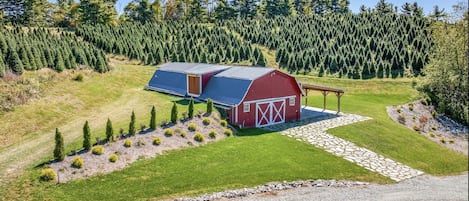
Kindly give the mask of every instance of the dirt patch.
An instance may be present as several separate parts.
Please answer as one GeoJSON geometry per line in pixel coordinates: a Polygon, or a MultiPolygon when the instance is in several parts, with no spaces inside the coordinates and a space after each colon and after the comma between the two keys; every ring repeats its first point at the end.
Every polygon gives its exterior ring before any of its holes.
{"type": "Polygon", "coordinates": [[[418,132],[435,142],[463,154],[468,155],[468,128],[442,115],[436,114],[434,106],[422,104],[423,100],[418,100],[407,104],[395,106],[387,106],[387,114],[396,122],[418,132]]]}
{"type": "Polygon", "coordinates": [[[82,153],[72,154],[68,156],[61,162],[52,162],[49,166],[57,172],[59,182],[64,183],[70,180],[88,177],[99,174],[105,174],[125,168],[130,164],[140,159],[148,158],[152,158],[162,154],[168,150],[180,149],[186,147],[198,146],[222,139],[226,137],[224,133],[226,128],[220,125],[218,118],[208,117],[210,120],[210,125],[203,125],[203,117],[194,117],[193,119],[170,126],[162,128],[160,127],[153,131],[148,131],[141,132],[133,136],[121,138],[113,142],[103,144],[104,152],[102,155],[94,155],[91,151],[82,153]],[[84,162],[83,168],[76,168],[71,166],[73,158],[80,156],[84,162]],[[202,133],[205,138],[203,142],[198,142],[193,139],[196,132],[202,133]],[[110,162],[109,157],[113,154],[118,154],[118,160],[114,162],[110,162]],[[196,131],[191,131],[187,128],[190,123],[194,123],[197,127],[196,131]],[[175,132],[172,136],[165,136],[165,129],[171,129],[175,132]],[[161,139],[161,145],[154,145],[153,141],[156,136],[161,139]],[[125,147],[124,143],[127,139],[132,141],[132,147],[125,147]],[[211,138],[209,134],[213,129],[217,134],[215,138],[211,138]],[[186,133],[185,137],[181,137],[181,133],[186,133]]]}

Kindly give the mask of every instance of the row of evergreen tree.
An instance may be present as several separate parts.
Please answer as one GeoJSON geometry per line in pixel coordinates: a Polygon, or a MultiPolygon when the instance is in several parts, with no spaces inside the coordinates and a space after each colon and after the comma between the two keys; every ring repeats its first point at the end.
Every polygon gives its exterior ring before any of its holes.
{"type": "Polygon", "coordinates": [[[14,28],[2,28],[0,31],[0,77],[3,77],[8,71],[17,74],[22,74],[24,70],[35,70],[43,68],[50,68],[60,72],[66,69],[72,69],[82,67],[91,67],[96,71],[102,73],[109,70],[104,51],[100,50],[96,46],[81,42],[73,33],[69,33],[54,29],[12,27],[14,28]]]}
{"type": "Polygon", "coordinates": [[[428,52],[432,44],[431,39],[427,30],[429,23],[425,18],[399,14],[381,15],[370,13],[353,14],[348,13],[344,14],[334,14],[322,16],[318,15],[293,17],[279,17],[271,19],[248,19],[232,21],[224,21],[216,25],[220,27],[224,26],[239,33],[245,40],[263,45],[272,50],[276,50],[276,60],[280,66],[291,72],[303,73],[316,72],[320,75],[334,74],[340,77],[360,78],[364,79],[376,77],[397,77],[418,75],[429,60],[428,52]]]}
{"type": "Polygon", "coordinates": [[[77,29],[76,34],[85,40],[94,44],[109,53],[126,55],[131,59],[139,60],[146,64],[154,65],[171,61],[176,62],[224,63],[242,63],[251,65],[266,66],[266,60],[262,52],[257,48],[252,47],[250,43],[241,40],[223,27],[215,26],[199,23],[194,24],[187,22],[166,22],[164,23],[129,23],[116,27],[104,25],[92,26],[83,26],[77,29]]]}

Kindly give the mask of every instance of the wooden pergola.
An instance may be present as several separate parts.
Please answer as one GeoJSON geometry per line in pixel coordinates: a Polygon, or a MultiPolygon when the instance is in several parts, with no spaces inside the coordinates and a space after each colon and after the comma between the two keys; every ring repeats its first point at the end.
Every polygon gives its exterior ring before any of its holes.
{"type": "Polygon", "coordinates": [[[320,85],[304,83],[300,83],[300,84],[302,88],[305,92],[306,100],[306,106],[308,102],[308,91],[312,90],[316,91],[320,91],[324,98],[323,101],[323,108],[325,111],[326,107],[326,96],[327,96],[329,92],[331,92],[335,93],[338,99],[338,112],[340,112],[340,99],[343,94],[344,94],[344,90],[342,89],[329,87],[320,85]]]}

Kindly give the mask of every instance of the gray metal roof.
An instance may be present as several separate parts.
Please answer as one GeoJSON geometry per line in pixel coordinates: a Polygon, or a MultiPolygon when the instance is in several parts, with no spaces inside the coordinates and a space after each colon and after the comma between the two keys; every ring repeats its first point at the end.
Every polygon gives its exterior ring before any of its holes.
{"type": "Polygon", "coordinates": [[[217,104],[228,106],[233,106],[240,103],[249,89],[250,85],[254,80],[275,70],[273,68],[259,67],[248,67],[217,65],[213,64],[185,63],[174,62],[164,64],[157,70],[147,86],[148,89],[183,96],[187,96],[187,74],[202,74],[221,71],[210,79],[198,99],[206,100],[210,98],[217,104]]]}
{"type": "Polygon", "coordinates": [[[237,79],[250,80],[254,80],[275,70],[273,68],[261,67],[232,67],[215,75],[215,77],[223,77],[237,79]]]}
{"type": "Polygon", "coordinates": [[[192,74],[202,74],[214,72],[223,70],[232,67],[230,66],[218,65],[212,64],[192,63],[187,63],[173,62],[171,63],[167,63],[160,66],[160,70],[174,72],[192,74]]]}
{"type": "Polygon", "coordinates": [[[222,77],[213,76],[209,81],[203,92],[199,98],[204,100],[211,99],[216,103],[220,104],[225,105],[233,106],[239,104],[243,99],[248,90],[252,80],[247,80],[222,77]]]}

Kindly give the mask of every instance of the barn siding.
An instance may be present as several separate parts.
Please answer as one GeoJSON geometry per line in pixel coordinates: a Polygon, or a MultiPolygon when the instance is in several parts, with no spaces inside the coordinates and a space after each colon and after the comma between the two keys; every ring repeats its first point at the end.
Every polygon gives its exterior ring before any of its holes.
{"type": "Polygon", "coordinates": [[[299,89],[295,79],[281,72],[277,71],[274,71],[253,81],[253,82],[249,90],[241,104],[238,105],[238,122],[235,122],[235,114],[234,110],[230,113],[234,114],[231,119],[231,123],[239,125],[246,127],[256,127],[256,103],[250,103],[250,112],[245,113],[243,110],[244,102],[258,100],[263,99],[283,97],[290,96],[295,96],[295,106],[289,106],[289,101],[290,100],[286,99],[285,106],[285,121],[290,121],[299,119],[300,115],[301,102],[301,92],[299,89]]]}

